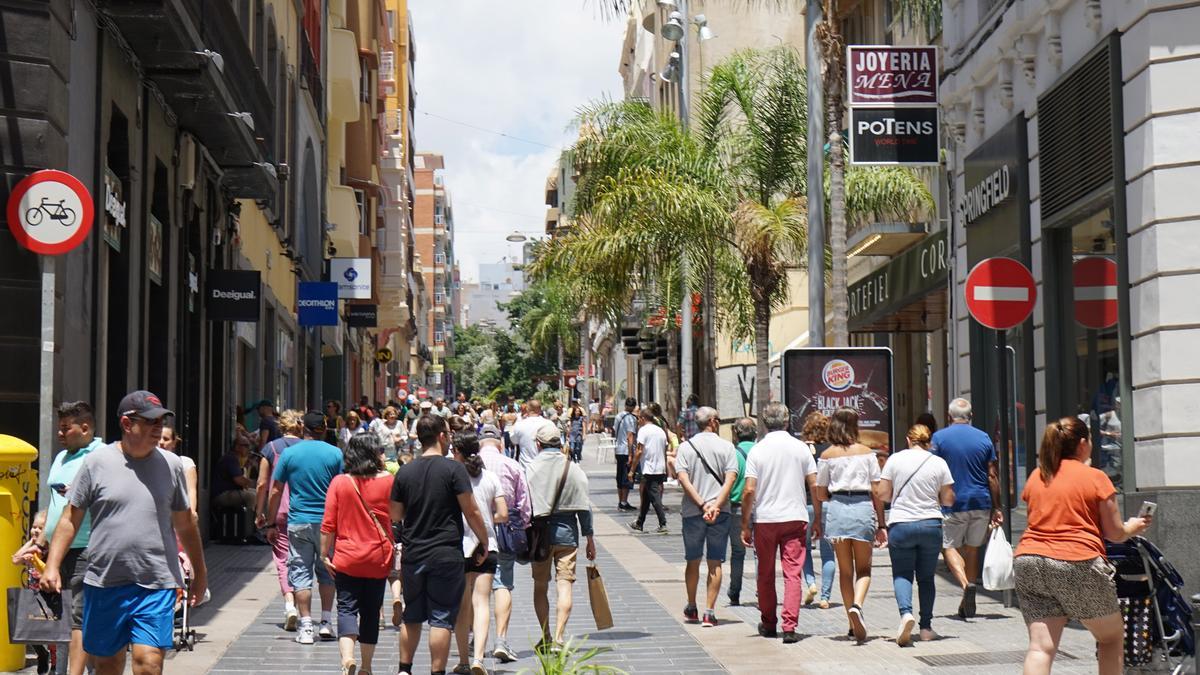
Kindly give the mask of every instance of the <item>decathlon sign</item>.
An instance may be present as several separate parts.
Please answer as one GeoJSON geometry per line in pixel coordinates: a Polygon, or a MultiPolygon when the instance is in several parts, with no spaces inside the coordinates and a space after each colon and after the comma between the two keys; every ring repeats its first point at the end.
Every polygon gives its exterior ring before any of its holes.
{"type": "Polygon", "coordinates": [[[205,294],[207,319],[215,321],[239,321],[256,322],[260,319],[261,275],[259,271],[229,270],[209,270],[206,275],[206,287],[205,294]]]}
{"type": "Polygon", "coordinates": [[[298,287],[297,306],[298,324],[305,326],[336,326],[338,322],[338,285],[333,282],[299,282],[298,287]]]}
{"type": "Polygon", "coordinates": [[[372,277],[371,258],[332,258],[330,262],[330,272],[329,281],[337,283],[338,293],[338,298],[347,299],[370,299],[372,294],[372,277]]]}

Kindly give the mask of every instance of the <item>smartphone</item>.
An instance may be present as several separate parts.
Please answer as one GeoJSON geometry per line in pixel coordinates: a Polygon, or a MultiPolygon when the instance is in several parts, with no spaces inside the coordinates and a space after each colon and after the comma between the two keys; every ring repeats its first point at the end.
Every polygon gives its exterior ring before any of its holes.
{"type": "Polygon", "coordinates": [[[67,485],[63,483],[54,483],[47,486],[60,494],[65,494],[67,485]]]}
{"type": "Polygon", "coordinates": [[[1144,518],[1149,517],[1153,517],[1157,508],[1157,502],[1147,501],[1142,503],[1139,512],[1139,517],[1144,518]]]}

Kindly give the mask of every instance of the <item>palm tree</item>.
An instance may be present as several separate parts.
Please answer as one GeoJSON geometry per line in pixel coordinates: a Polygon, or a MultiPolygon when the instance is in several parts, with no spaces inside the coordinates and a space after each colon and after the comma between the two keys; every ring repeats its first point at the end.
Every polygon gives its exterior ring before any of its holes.
{"type": "MultiPolygon", "coordinates": [[[[594,315],[619,320],[636,289],[656,306],[676,307],[685,259],[689,290],[701,289],[706,273],[715,279],[715,321],[736,338],[754,338],[757,373],[756,401],[769,401],[769,322],[774,311],[787,305],[787,271],[804,266],[807,239],[806,220],[807,109],[804,72],[797,52],[784,46],[768,50],[738,52],[712,69],[700,98],[695,128],[685,130],[674,117],[657,113],[641,101],[598,102],[580,112],[581,138],[573,150],[581,174],[576,195],[576,226],[567,234],[549,242],[530,268],[534,278],[571,278],[580,304],[594,315]]],[[[933,204],[928,191],[911,172],[900,169],[884,172],[851,172],[863,188],[863,198],[854,203],[855,213],[917,211],[933,204]]]]}

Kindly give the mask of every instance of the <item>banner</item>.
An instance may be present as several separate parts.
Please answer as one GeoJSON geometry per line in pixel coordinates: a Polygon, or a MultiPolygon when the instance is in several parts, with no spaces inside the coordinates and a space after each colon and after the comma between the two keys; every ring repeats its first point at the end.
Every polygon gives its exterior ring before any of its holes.
{"type": "Polygon", "coordinates": [[[299,324],[303,326],[336,326],[338,322],[338,288],[336,283],[330,282],[298,282],[297,312],[299,324]]]}
{"type": "Polygon", "coordinates": [[[892,392],[893,359],[891,349],[884,347],[858,348],[802,348],[785,350],[782,359],[782,397],[792,414],[790,431],[798,437],[808,414],[816,411],[830,417],[838,408],[847,407],[856,411],[859,418],[859,441],[877,450],[891,451],[896,449],[892,392]]]}
{"type": "Polygon", "coordinates": [[[370,299],[372,295],[372,270],[370,258],[334,258],[330,261],[330,272],[329,281],[337,283],[338,298],[347,299],[370,299]]]}
{"type": "Polygon", "coordinates": [[[213,321],[242,321],[257,322],[260,317],[261,275],[259,271],[219,270],[209,270],[206,275],[206,286],[205,290],[207,318],[213,321]]]}

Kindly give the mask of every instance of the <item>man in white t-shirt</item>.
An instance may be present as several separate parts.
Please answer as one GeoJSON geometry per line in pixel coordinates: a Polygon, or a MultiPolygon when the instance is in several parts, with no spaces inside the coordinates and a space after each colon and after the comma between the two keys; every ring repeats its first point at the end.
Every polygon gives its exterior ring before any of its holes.
{"type": "Polygon", "coordinates": [[[795,632],[803,590],[802,568],[806,554],[807,494],[814,488],[817,466],[810,449],[787,431],[791,415],[786,405],[772,401],[760,413],[767,433],[753,448],[747,459],[742,500],[742,541],[747,546],[754,546],[757,558],[757,587],[761,621],[757,630],[762,637],[776,637],[776,605],[775,562],[776,550],[781,554],[784,579],[784,595],[782,613],[782,630],[784,643],[796,643],[800,638],[795,632]]]}
{"type": "Polygon", "coordinates": [[[644,524],[649,507],[653,505],[659,523],[658,534],[667,534],[665,511],[662,505],[663,486],[667,478],[667,463],[666,459],[667,439],[665,431],[655,423],[654,416],[648,406],[641,411],[640,426],[636,438],[636,447],[631,461],[628,477],[632,480],[635,468],[640,466],[642,477],[638,518],[630,524],[631,528],[639,533],[644,531],[644,524]]]}
{"type": "Polygon", "coordinates": [[[517,459],[526,471],[537,455],[539,450],[536,440],[538,430],[545,426],[554,427],[554,423],[542,416],[542,403],[536,399],[532,399],[527,402],[528,408],[527,415],[515,423],[509,431],[510,442],[517,448],[517,459]]]}
{"type": "Polygon", "coordinates": [[[696,599],[701,557],[707,561],[706,608],[703,618],[704,627],[716,626],[715,604],[720,592],[722,565],[725,559],[731,524],[729,496],[740,471],[736,448],[717,434],[720,424],[718,410],[705,406],[696,408],[694,420],[699,431],[679,446],[675,467],[679,482],[683,490],[681,510],[686,567],[685,586],[688,601],[683,612],[687,623],[698,623],[700,619],[696,604],[696,599]]]}

